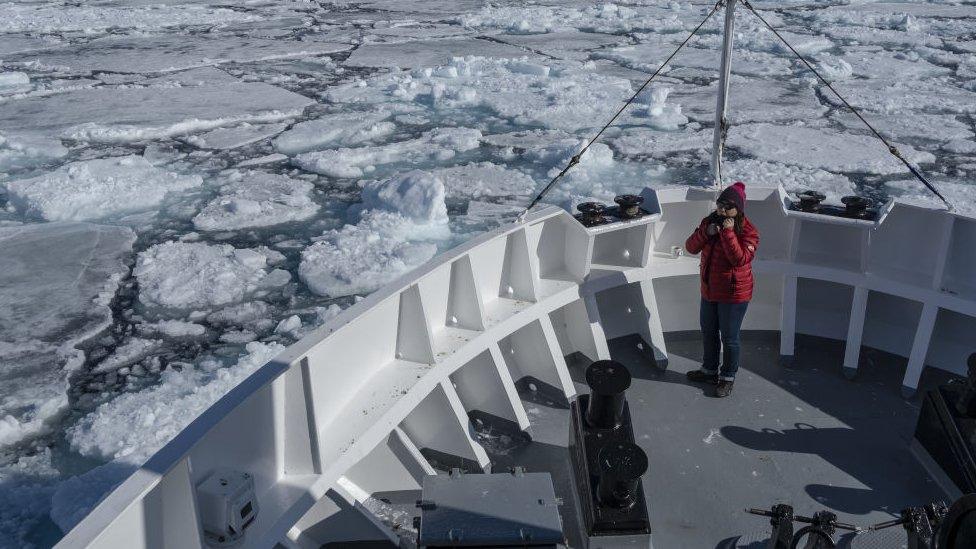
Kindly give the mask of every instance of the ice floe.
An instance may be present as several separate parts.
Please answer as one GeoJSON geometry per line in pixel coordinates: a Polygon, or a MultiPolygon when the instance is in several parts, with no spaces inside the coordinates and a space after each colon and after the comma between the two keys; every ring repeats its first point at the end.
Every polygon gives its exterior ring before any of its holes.
{"type": "Polygon", "coordinates": [[[137,329],[140,333],[150,335],[159,335],[172,338],[195,337],[201,336],[205,334],[206,328],[202,325],[192,322],[171,319],[169,320],[163,320],[153,323],[144,323],[137,326],[137,329]]]}
{"type": "Polygon", "coordinates": [[[395,131],[396,125],[388,120],[392,112],[343,112],[323,115],[315,119],[298,123],[274,139],[273,144],[278,152],[289,155],[293,155],[314,150],[336,147],[351,147],[386,137],[395,131]]]}
{"type": "Polygon", "coordinates": [[[163,342],[161,340],[133,337],[117,347],[113,353],[99,363],[92,372],[99,373],[111,372],[130,365],[144,359],[152,353],[160,348],[163,342]]]}
{"type": "Polygon", "coordinates": [[[395,163],[420,166],[445,162],[455,157],[457,153],[472,150],[479,146],[482,135],[479,130],[467,128],[436,128],[415,139],[382,145],[353,148],[343,148],[298,154],[293,160],[296,165],[307,170],[338,178],[357,178],[372,173],[380,166],[395,163]]]}
{"type": "Polygon", "coordinates": [[[195,227],[200,230],[215,231],[268,226],[307,219],[316,213],[320,207],[312,200],[311,194],[314,187],[312,183],[282,175],[256,171],[240,171],[236,170],[222,176],[219,196],[207,204],[192,220],[195,227]]]}
{"type": "Polygon", "coordinates": [[[9,2],[1,4],[4,16],[0,23],[0,33],[15,33],[19,32],[46,33],[70,31],[90,32],[124,28],[147,29],[191,25],[208,25],[254,19],[256,15],[224,8],[188,5],[169,5],[163,4],[142,6],[120,7],[79,4],[75,5],[51,4],[46,5],[22,2],[9,2]]]}
{"type": "Polygon", "coordinates": [[[826,197],[825,202],[831,204],[841,204],[840,199],[844,196],[856,194],[853,182],[845,176],[828,172],[821,169],[806,167],[799,167],[757,159],[740,159],[723,163],[723,177],[728,181],[742,180],[749,186],[758,186],[775,187],[780,184],[789,192],[797,192],[810,189],[824,193],[826,197]]]}
{"type": "Polygon", "coordinates": [[[4,131],[38,134],[50,137],[64,137],[75,140],[119,143],[157,139],[247,122],[272,122],[299,115],[306,106],[313,103],[312,99],[263,83],[221,83],[205,82],[198,85],[189,84],[176,86],[84,89],[51,95],[0,102],[0,120],[4,120],[4,131]]]}
{"type": "Polygon", "coordinates": [[[73,221],[97,219],[115,215],[151,209],[161,204],[167,194],[198,186],[203,182],[199,175],[182,175],[152,166],[147,160],[139,155],[74,162],[49,173],[29,179],[15,180],[6,184],[8,194],[12,204],[27,215],[54,221],[73,221]]]}
{"type": "Polygon", "coordinates": [[[630,80],[602,75],[578,67],[568,68],[521,59],[491,59],[480,57],[454,58],[448,65],[407,72],[398,72],[339,87],[328,92],[327,99],[339,103],[402,103],[424,106],[435,111],[448,112],[461,109],[483,118],[485,107],[498,116],[521,126],[574,129],[594,127],[613,112],[614,108],[633,93],[630,80]]]}
{"type": "Polygon", "coordinates": [[[88,73],[98,71],[117,73],[152,73],[176,71],[231,62],[240,63],[306,57],[333,53],[351,48],[349,44],[314,41],[276,40],[232,36],[189,35],[173,35],[109,37],[95,39],[85,44],[31,52],[3,59],[8,63],[33,63],[71,73],[88,73]]]}
{"type": "Polygon", "coordinates": [[[628,6],[611,3],[603,3],[582,8],[535,5],[501,6],[487,5],[478,12],[467,13],[457,18],[457,22],[466,27],[478,29],[497,29],[515,33],[544,33],[574,29],[604,32],[620,32],[643,31],[673,32],[685,29],[687,24],[678,17],[681,12],[682,5],[675,2],[662,7],[652,6],[628,6]]]}
{"type": "Polygon", "coordinates": [[[437,177],[423,171],[411,171],[384,181],[364,182],[363,187],[363,203],[358,223],[328,231],[313,244],[303,251],[298,273],[303,282],[315,293],[332,297],[370,292],[430,259],[439,250],[434,241],[450,237],[443,182],[437,177]]]}
{"type": "MultiPolygon", "coordinates": [[[[835,172],[854,172],[878,174],[893,174],[905,171],[904,165],[894,158],[880,142],[872,136],[849,134],[841,134],[821,128],[800,126],[783,126],[767,124],[749,124],[741,126],[733,126],[729,132],[728,144],[756,158],[786,164],[835,172]]],[[[930,153],[917,150],[907,145],[898,145],[899,150],[908,160],[916,163],[934,161],[935,157],[930,153]]]]}
{"type": "Polygon", "coordinates": [[[412,68],[438,66],[449,63],[452,58],[475,55],[496,58],[520,58],[533,54],[523,48],[494,41],[476,38],[463,38],[427,41],[415,41],[393,44],[368,44],[358,47],[346,61],[346,65],[358,67],[393,68],[412,68]]]}
{"type": "Polygon", "coordinates": [[[0,172],[8,171],[37,166],[62,158],[68,154],[68,149],[63,146],[60,140],[30,135],[11,135],[0,132],[0,172]]]}
{"type": "MultiPolygon", "coordinates": [[[[963,179],[962,181],[951,181],[939,180],[931,181],[953,206],[956,212],[965,215],[976,217],[976,185],[970,180],[963,179]]],[[[886,182],[885,187],[889,194],[898,201],[911,204],[941,209],[945,207],[942,201],[915,179],[908,179],[886,182]]]]}
{"type": "Polygon", "coordinates": [[[226,244],[214,245],[203,243],[166,242],[155,245],[140,253],[133,273],[139,281],[139,300],[145,307],[169,310],[206,310],[240,302],[263,291],[267,291],[288,283],[291,277],[287,271],[269,268],[266,255],[251,249],[238,249],[226,244]]]}
{"type": "Polygon", "coordinates": [[[122,278],[128,271],[123,260],[131,250],[135,237],[130,229],[77,223],[52,223],[0,228],[0,252],[4,266],[0,271],[0,446],[16,443],[25,437],[43,432],[48,428],[47,422],[67,405],[68,375],[82,363],[85,355],[74,347],[110,326],[113,319],[108,305],[122,278]]]}
{"type": "MultiPolygon", "coordinates": [[[[976,113],[976,93],[959,87],[949,78],[929,78],[915,81],[891,80],[855,80],[849,81],[838,87],[838,91],[852,104],[866,110],[885,113],[917,112],[933,114],[969,114],[976,113]]],[[[827,101],[836,106],[841,106],[842,102],[825,89],[822,95],[827,101]]]]}
{"type": "Polygon", "coordinates": [[[269,138],[279,134],[285,129],[286,124],[255,124],[243,123],[236,126],[215,129],[201,134],[188,136],[182,139],[188,143],[201,149],[225,150],[237,148],[269,138]]]}
{"type": "Polygon", "coordinates": [[[531,176],[521,171],[490,162],[478,162],[464,165],[433,169],[429,171],[443,181],[448,196],[470,198],[497,196],[528,195],[534,190],[536,183],[531,176]]]}

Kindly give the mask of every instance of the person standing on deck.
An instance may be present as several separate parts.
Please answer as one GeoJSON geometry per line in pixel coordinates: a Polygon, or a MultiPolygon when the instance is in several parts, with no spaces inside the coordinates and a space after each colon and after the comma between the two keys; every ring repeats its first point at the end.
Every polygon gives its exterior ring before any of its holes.
{"type": "Polygon", "coordinates": [[[753,291],[754,281],[751,263],[755,256],[759,241],[759,232],[745,215],[744,209],[746,200],[745,184],[737,182],[722,191],[717,200],[715,212],[704,218],[685,243],[686,250],[692,254],[701,253],[700,269],[701,285],[700,322],[703,339],[703,360],[701,368],[687,373],[688,380],[699,382],[716,383],[715,397],[726,397],[730,395],[739,364],[740,346],[740,328],[753,291]],[[720,348],[722,352],[721,370],[719,368],[720,348]]]}

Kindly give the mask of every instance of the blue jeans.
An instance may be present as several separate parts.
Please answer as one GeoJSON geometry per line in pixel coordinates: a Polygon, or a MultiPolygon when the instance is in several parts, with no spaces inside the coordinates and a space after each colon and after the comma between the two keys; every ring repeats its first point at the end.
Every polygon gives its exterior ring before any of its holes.
{"type": "Polygon", "coordinates": [[[708,301],[701,298],[700,321],[703,338],[703,346],[704,354],[701,371],[712,374],[718,371],[720,379],[733,381],[739,366],[740,348],[740,330],[747,307],[749,302],[737,303],[724,303],[708,301]],[[719,358],[720,348],[723,352],[721,371],[719,371],[719,358]]]}

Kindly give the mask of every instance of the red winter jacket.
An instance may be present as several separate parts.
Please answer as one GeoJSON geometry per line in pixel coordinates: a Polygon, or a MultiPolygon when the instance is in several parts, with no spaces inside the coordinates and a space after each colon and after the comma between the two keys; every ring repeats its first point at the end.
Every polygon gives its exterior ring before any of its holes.
{"type": "Polygon", "coordinates": [[[717,235],[708,236],[706,231],[711,218],[706,217],[684,243],[686,250],[691,254],[701,253],[700,269],[702,297],[709,301],[729,303],[747,302],[751,299],[754,283],[751,264],[759,244],[759,234],[754,225],[744,216],[741,234],[737,234],[733,229],[720,228],[717,235]]]}

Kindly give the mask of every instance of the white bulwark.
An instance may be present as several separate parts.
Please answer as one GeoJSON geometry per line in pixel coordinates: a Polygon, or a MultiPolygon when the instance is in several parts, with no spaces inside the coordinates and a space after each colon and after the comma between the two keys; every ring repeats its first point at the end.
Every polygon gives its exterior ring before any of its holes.
{"type": "MultiPolygon", "coordinates": [[[[460,457],[487,471],[491,465],[484,449],[472,437],[468,413],[479,409],[529,428],[526,412],[515,386],[528,375],[574,397],[575,391],[564,357],[578,351],[590,359],[607,358],[607,339],[636,332],[652,345],[660,366],[667,362],[663,333],[698,329],[699,258],[676,252],[700,220],[712,210],[717,190],[671,188],[643,193],[648,216],[587,229],[561,209],[551,207],[465,243],[369,296],[276,357],[211,407],[104,500],[57,547],[188,549],[205,546],[196,487],[216,469],[249,472],[259,510],[238,546],[311,548],[346,537],[321,525],[342,508],[363,507],[363,518],[395,540],[395,535],[365,507],[370,494],[380,491],[417,490],[433,469],[422,449],[460,457]]],[[[830,365],[855,376],[863,346],[907,357],[902,390],[911,395],[925,365],[964,374],[966,356],[973,351],[976,314],[976,220],[943,210],[889,202],[877,223],[787,211],[784,189],[750,187],[747,213],[762,234],[755,269],[756,288],[743,329],[780,331],[783,360],[793,356],[795,332],[847,341],[843,364],[830,365]]]]}

